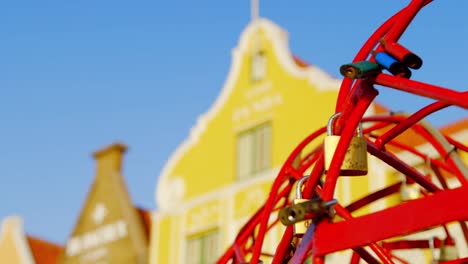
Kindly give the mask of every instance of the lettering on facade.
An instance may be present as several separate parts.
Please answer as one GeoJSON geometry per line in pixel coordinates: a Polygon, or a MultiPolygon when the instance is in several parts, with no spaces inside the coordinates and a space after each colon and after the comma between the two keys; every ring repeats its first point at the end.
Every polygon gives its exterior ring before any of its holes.
{"type": "Polygon", "coordinates": [[[187,221],[188,219],[188,229],[196,229],[204,227],[213,223],[215,223],[218,221],[218,217],[219,209],[218,204],[211,204],[213,205],[206,206],[195,210],[191,213],[189,215],[187,221]]]}
{"type": "Polygon", "coordinates": [[[260,84],[250,87],[244,94],[245,99],[250,100],[267,92],[271,90],[272,88],[272,83],[270,82],[264,82],[260,84]]]}
{"type": "Polygon", "coordinates": [[[240,106],[234,109],[232,116],[232,121],[237,122],[242,121],[250,118],[254,114],[259,114],[259,113],[263,114],[271,112],[275,107],[281,105],[283,102],[283,97],[278,93],[274,93],[276,94],[266,95],[261,97],[255,100],[253,100],[245,105],[240,106]]]}
{"type": "Polygon", "coordinates": [[[108,244],[118,240],[127,236],[128,232],[127,225],[124,220],[118,220],[118,221],[98,227],[97,229],[90,231],[78,236],[71,238],[67,244],[66,250],[67,256],[73,256],[81,253],[84,251],[108,244]]]}
{"type": "MultiPolygon", "coordinates": [[[[69,256],[74,256],[82,253],[86,251],[101,247],[118,240],[127,237],[128,231],[127,223],[123,219],[119,219],[110,223],[99,226],[93,230],[84,233],[73,237],[68,242],[66,248],[66,254],[69,256]]],[[[102,224],[108,214],[108,210],[103,203],[97,203],[91,215],[93,222],[97,225],[102,224]]],[[[91,252],[83,257],[89,258],[93,256],[99,255],[99,258],[102,257],[104,251],[100,250],[91,252]]]]}
{"type": "Polygon", "coordinates": [[[283,104],[283,99],[281,95],[273,91],[273,87],[272,82],[268,81],[257,84],[250,87],[244,92],[243,96],[246,101],[246,103],[237,107],[233,110],[232,117],[232,121],[237,122],[247,120],[254,114],[259,114],[267,113],[277,106],[283,104]]]}

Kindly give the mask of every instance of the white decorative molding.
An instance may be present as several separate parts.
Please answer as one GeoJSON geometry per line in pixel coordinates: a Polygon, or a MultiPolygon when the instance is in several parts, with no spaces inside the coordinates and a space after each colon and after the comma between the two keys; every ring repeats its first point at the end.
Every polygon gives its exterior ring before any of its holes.
{"type": "Polygon", "coordinates": [[[259,184],[267,183],[271,183],[277,175],[279,168],[276,168],[263,172],[249,179],[243,180],[227,186],[223,188],[217,189],[206,193],[181,204],[175,208],[165,211],[159,210],[156,215],[161,218],[168,215],[177,215],[187,211],[195,207],[217,199],[221,196],[225,196],[232,197],[237,193],[252,186],[259,184]]]}
{"type": "Polygon", "coordinates": [[[199,141],[200,137],[205,130],[208,124],[220,111],[232,93],[240,72],[242,64],[242,57],[248,50],[248,44],[253,35],[260,29],[265,30],[265,36],[271,41],[275,54],[278,58],[279,63],[285,71],[298,78],[305,79],[311,84],[319,90],[338,90],[341,81],[332,77],[317,67],[313,66],[301,67],[297,65],[289,49],[288,34],[282,29],[271,21],[263,18],[259,18],[252,21],[241,34],[238,46],[232,50],[232,60],[230,69],[223,87],[218,97],[208,111],[199,117],[195,125],[190,131],[188,138],[181,143],[170,157],[160,173],[159,179],[157,184],[155,197],[158,210],[162,211],[166,211],[170,210],[173,204],[168,203],[167,197],[169,190],[168,186],[170,173],[182,157],[199,141]]]}

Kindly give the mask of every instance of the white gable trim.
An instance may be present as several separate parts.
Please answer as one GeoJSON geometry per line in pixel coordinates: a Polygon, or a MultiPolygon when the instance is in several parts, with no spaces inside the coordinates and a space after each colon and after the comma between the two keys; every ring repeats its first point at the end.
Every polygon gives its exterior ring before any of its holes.
{"type": "Polygon", "coordinates": [[[289,48],[287,33],[271,21],[261,18],[251,22],[241,34],[238,46],[232,50],[232,60],[231,67],[224,85],[219,96],[209,110],[198,118],[195,125],[190,131],[188,138],[179,145],[170,157],[162,170],[157,183],[155,197],[158,210],[164,211],[171,210],[172,204],[170,193],[177,191],[169,188],[169,174],[182,157],[198,142],[201,135],[205,130],[208,124],[219,112],[231,94],[240,72],[242,64],[242,56],[248,49],[249,41],[259,28],[263,29],[266,33],[265,35],[271,40],[275,54],[278,58],[280,65],[290,74],[299,78],[306,79],[312,84],[320,90],[337,90],[340,84],[340,80],[335,79],[320,69],[313,66],[303,67],[299,67],[294,60],[289,48]]]}
{"type": "Polygon", "coordinates": [[[5,242],[4,240],[7,233],[11,234],[14,242],[22,259],[21,263],[26,264],[34,264],[35,262],[32,255],[25,235],[23,229],[23,222],[21,217],[17,216],[9,216],[2,221],[0,232],[0,245],[5,242]]]}

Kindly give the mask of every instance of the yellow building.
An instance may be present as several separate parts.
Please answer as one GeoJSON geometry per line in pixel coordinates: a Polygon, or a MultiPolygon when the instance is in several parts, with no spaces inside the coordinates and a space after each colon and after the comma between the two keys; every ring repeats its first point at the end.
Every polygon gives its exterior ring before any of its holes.
{"type": "MultiPolygon", "coordinates": [[[[199,118],[186,140],[178,147],[163,169],[157,185],[156,196],[158,210],[153,216],[153,227],[150,254],[150,263],[211,263],[234,238],[238,229],[264,201],[273,180],[282,164],[293,149],[305,136],[326,123],[334,111],[335,102],[340,82],[314,66],[308,65],[292,55],[288,47],[288,34],[272,22],[265,19],[257,19],[250,23],[242,33],[237,47],[233,49],[231,67],[221,93],[209,110],[199,118]]],[[[271,236],[265,246],[273,248],[279,238],[271,236]]]]}
{"type": "MultiPolygon", "coordinates": [[[[289,49],[287,32],[267,19],[254,19],[241,34],[237,47],[233,49],[231,67],[220,94],[209,110],[200,117],[187,138],[174,152],[161,172],[156,190],[157,212],[153,213],[150,249],[150,263],[212,263],[234,239],[238,230],[265,200],[272,182],[287,156],[303,138],[326,123],[333,112],[340,81],[333,78],[315,66],[307,65],[292,54],[289,49]]],[[[401,179],[390,168],[373,157],[369,157],[369,169],[375,177],[342,177],[337,184],[337,196],[344,205],[361,197],[363,193],[380,189],[392,182],[401,179]]],[[[279,225],[266,239],[265,247],[273,253],[283,229],[279,225]]],[[[468,128],[463,120],[455,131],[448,131],[462,141],[468,141],[468,128]]],[[[377,202],[361,209],[358,214],[381,209],[391,204],[391,200],[377,202]]],[[[374,103],[369,110],[369,114],[387,111],[381,106],[374,103]]],[[[349,253],[330,255],[338,264],[343,256],[349,259],[349,253]]]]}

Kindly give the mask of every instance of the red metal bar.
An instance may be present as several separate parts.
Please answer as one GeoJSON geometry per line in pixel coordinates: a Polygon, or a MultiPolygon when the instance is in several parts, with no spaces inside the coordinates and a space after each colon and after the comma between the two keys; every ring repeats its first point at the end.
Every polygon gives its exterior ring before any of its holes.
{"type": "Polygon", "coordinates": [[[468,194],[468,188],[460,188],[439,192],[427,197],[406,202],[394,207],[374,213],[340,222],[335,223],[323,222],[319,223],[314,236],[310,237],[304,236],[303,241],[306,239],[310,240],[314,238],[315,246],[314,250],[317,255],[323,255],[345,249],[360,246],[390,238],[405,235],[449,222],[468,219],[468,203],[460,203],[456,202],[465,200],[468,194]],[[335,240],[339,237],[339,243],[335,240]],[[360,233],[355,231],[360,229],[360,233]]]}
{"type": "Polygon", "coordinates": [[[439,141],[435,140],[428,131],[424,128],[415,126],[415,129],[422,135],[430,142],[431,142],[433,147],[435,148],[448,164],[454,168],[454,174],[463,186],[464,185],[468,185],[468,181],[463,173],[457,166],[452,158],[449,154],[449,151],[446,151],[446,150],[439,141]]]}
{"type": "Polygon", "coordinates": [[[309,249],[310,251],[313,247],[314,254],[314,258],[316,256],[321,256],[316,254],[315,253],[315,244],[316,240],[314,238],[316,227],[315,223],[312,223],[309,227],[307,231],[304,235],[302,239],[300,244],[299,244],[293,257],[290,262],[292,264],[302,264],[306,259],[308,255],[309,249]]]}
{"type": "Polygon", "coordinates": [[[427,106],[421,109],[413,114],[407,118],[403,118],[402,121],[382,135],[376,140],[376,145],[381,149],[385,144],[389,142],[396,137],[424,118],[433,113],[449,106],[447,103],[438,101],[427,106]]]}
{"type": "MultiPolygon", "coordinates": [[[[402,240],[387,242],[382,242],[382,245],[385,249],[390,250],[413,249],[417,249],[416,248],[422,249],[426,249],[430,248],[430,244],[429,240],[425,239],[426,240],[402,240]]],[[[438,238],[434,238],[434,248],[438,248],[442,245],[442,241],[438,238]]]]}
{"type": "Polygon", "coordinates": [[[236,259],[241,260],[241,259],[245,259],[245,255],[243,254],[242,250],[239,246],[239,245],[234,244],[236,245],[233,246],[236,258],[236,259]]]}
{"type": "MultiPolygon", "coordinates": [[[[359,261],[360,257],[361,258],[370,264],[380,264],[380,262],[366,250],[363,248],[357,248],[353,249],[353,257],[355,253],[358,257],[357,260],[359,261]]],[[[353,260],[350,261],[353,262],[353,260]]]]}
{"type": "Polygon", "coordinates": [[[385,42],[390,43],[397,42],[398,40],[419,11],[425,4],[426,1],[422,0],[412,0],[409,4],[403,11],[394,25],[387,33],[384,38],[385,42]]]}
{"type": "Polygon", "coordinates": [[[313,153],[314,155],[308,160],[302,164],[301,165],[299,172],[301,175],[304,175],[305,171],[309,168],[315,163],[317,162],[318,163],[321,156],[323,156],[323,145],[320,145],[313,153]]]}
{"type": "Polygon", "coordinates": [[[401,182],[399,182],[378,191],[370,194],[352,203],[345,208],[350,212],[356,211],[357,210],[373,202],[395,193],[399,192],[401,186],[401,182]]]}
{"type": "MultiPolygon", "coordinates": [[[[367,59],[372,50],[377,44],[380,38],[388,31],[398,18],[401,11],[399,13],[394,15],[380,26],[371,36],[362,47],[354,58],[353,62],[361,61],[367,59]]],[[[343,106],[346,99],[349,95],[353,81],[352,79],[348,78],[344,78],[340,87],[340,88],[337,100],[336,108],[336,112],[344,112],[343,106]]]]}
{"type": "MultiPolygon", "coordinates": [[[[235,257],[235,245],[244,245],[249,238],[253,234],[261,219],[260,217],[265,211],[265,205],[261,206],[257,211],[241,229],[234,242],[225,252],[220,258],[217,263],[225,263],[232,258],[235,257]]],[[[291,190],[292,184],[288,184],[278,195],[279,198],[275,201],[277,201],[284,197],[288,197],[291,190]]],[[[245,259],[236,259],[241,262],[245,262],[245,259]]],[[[267,211],[271,212],[272,210],[267,211]]]]}
{"type": "MultiPolygon", "coordinates": [[[[442,147],[440,143],[420,126],[416,124],[417,120],[450,104],[456,105],[467,108],[468,92],[457,92],[440,87],[380,74],[373,80],[360,80],[354,81],[346,78],[342,83],[337,104],[337,108],[343,113],[337,124],[337,131],[342,137],[326,179],[322,193],[318,184],[323,168],[323,150],[309,154],[300,164],[299,168],[293,168],[292,161],[316,135],[312,136],[302,142],[292,153],[278,175],[271,190],[269,198],[265,204],[241,231],[234,244],[241,246],[251,239],[255,242],[248,248],[240,247],[246,250],[245,254],[252,254],[251,262],[256,263],[260,255],[263,241],[265,235],[278,220],[269,225],[268,221],[274,210],[284,207],[288,203],[287,199],[294,181],[300,178],[309,167],[313,166],[311,177],[307,182],[304,191],[305,198],[311,195],[315,190],[325,200],[332,198],[343,157],[339,157],[346,149],[357,125],[362,116],[359,112],[366,110],[371,101],[376,97],[368,96],[372,81],[391,82],[398,81],[398,83],[388,86],[438,100],[442,100],[419,111],[408,119],[401,119],[396,123],[401,122],[392,132],[387,132],[383,139],[390,143],[393,138],[411,127],[437,149],[441,156],[446,157],[447,150],[442,147]],[[286,180],[288,184],[283,190],[279,190],[286,180]],[[356,125],[349,121],[356,121],[356,125]]],[[[354,219],[349,212],[338,204],[335,207],[338,214],[346,219],[335,224],[324,221],[318,223],[317,232],[314,237],[313,230],[309,229],[290,263],[300,263],[312,252],[316,255],[313,260],[320,263],[324,262],[323,254],[317,254],[317,246],[326,245],[326,240],[319,239],[321,233],[326,234],[329,239],[340,237],[340,246],[342,246],[342,232],[337,232],[336,227],[341,225],[342,230],[364,230],[368,227],[373,227],[372,220],[384,224],[387,229],[363,235],[366,238],[378,239],[362,241],[357,238],[351,242],[360,242],[359,246],[349,245],[345,248],[352,248],[364,255],[363,259],[378,262],[360,246],[369,245],[384,263],[392,263],[391,255],[375,243],[383,238],[375,238],[379,232],[392,235],[409,232],[416,228],[425,229],[428,225],[438,221],[444,226],[450,217],[459,217],[455,213],[446,215],[434,213],[427,209],[426,201],[433,199],[440,202],[462,198],[456,195],[456,190],[440,191],[434,184],[408,165],[391,154],[380,150],[370,142],[369,152],[414,180],[428,190],[436,193],[421,199],[405,203],[399,206],[354,219]],[[395,220],[390,211],[401,217],[412,211],[421,215],[423,219],[422,223],[418,222],[402,223],[401,219],[397,219],[395,228],[395,220]],[[329,225],[335,227],[328,229],[329,225]]],[[[409,5],[382,25],[368,40],[356,57],[357,61],[368,58],[370,52],[377,44],[378,39],[385,35],[384,40],[391,41],[396,41],[422,6],[431,2],[422,0],[413,0],[409,5]]],[[[292,237],[292,229],[288,227],[283,238],[279,244],[275,257],[274,263],[285,260],[292,237]]],[[[355,209],[376,199],[380,196],[385,197],[383,193],[369,195],[366,199],[362,199],[353,204],[349,209],[355,209]]],[[[433,164],[448,171],[456,167],[452,157],[447,157],[447,163],[433,164]]],[[[433,204],[440,210],[451,209],[438,204],[433,204]]],[[[456,208],[467,214],[466,205],[456,208]]],[[[374,128],[387,126],[382,123],[372,126],[374,128]]],[[[463,221],[459,220],[463,230],[467,229],[463,221]]],[[[227,254],[227,260],[232,259],[233,255],[227,254]]],[[[463,189],[463,197],[466,197],[466,189],[463,189]]],[[[246,262],[238,259],[246,257],[238,256],[236,260],[246,262]]],[[[412,147],[402,146],[410,151],[412,147]]],[[[386,144],[377,142],[382,147],[386,144]]],[[[467,218],[465,214],[463,220],[467,218]]],[[[460,143],[462,147],[467,148],[460,143]]]]}
{"type": "MultiPolygon", "coordinates": [[[[277,177],[273,184],[270,194],[265,204],[264,208],[259,224],[259,228],[256,242],[254,246],[252,254],[251,263],[254,264],[258,263],[259,258],[268,222],[272,208],[276,198],[276,193],[285,179],[282,177],[277,177]]],[[[287,166],[282,168],[287,169],[285,168],[291,169],[294,158],[300,153],[300,149],[299,151],[297,147],[290,156],[286,162],[287,166]]],[[[309,142],[316,137],[324,132],[324,129],[319,129],[306,139],[305,141],[309,142]]],[[[284,175],[282,170],[278,175],[284,175]]]]}
{"type": "Polygon", "coordinates": [[[288,226],[287,226],[286,230],[278,245],[275,256],[274,257],[272,261],[272,264],[283,264],[284,262],[284,258],[288,252],[289,246],[290,248],[291,241],[293,237],[293,226],[292,225],[288,226]]]}
{"type": "Polygon", "coordinates": [[[383,248],[375,243],[371,243],[369,246],[377,255],[383,262],[385,264],[394,264],[393,260],[391,259],[391,255],[383,248]]]}
{"type": "Polygon", "coordinates": [[[350,264],[359,264],[360,258],[359,254],[355,252],[353,252],[352,257],[350,261],[350,264]]]}
{"type": "Polygon", "coordinates": [[[389,143],[389,145],[394,146],[403,150],[410,152],[415,155],[419,157],[423,160],[428,161],[447,171],[451,173],[455,173],[454,169],[447,164],[437,159],[429,158],[431,157],[419,151],[415,148],[401,143],[398,141],[394,140],[389,143]]]}
{"type": "Polygon", "coordinates": [[[400,264],[410,264],[410,263],[399,257],[395,255],[393,255],[391,256],[400,262],[400,264]]]}
{"type": "Polygon", "coordinates": [[[468,92],[460,92],[449,89],[442,87],[424,83],[382,73],[375,77],[375,83],[381,85],[403,91],[437,100],[461,107],[468,110],[468,92]]]}
{"type": "MultiPolygon", "coordinates": [[[[373,242],[369,244],[369,245],[373,251],[377,254],[384,263],[394,263],[390,261],[386,261],[391,257],[390,255],[386,250],[376,243],[373,242]]],[[[334,208],[339,216],[346,220],[354,218],[348,210],[338,203],[334,207],[334,208]]],[[[361,248],[357,247],[358,248],[353,248],[354,251],[359,253],[359,255],[369,263],[380,263],[371,256],[372,255],[367,256],[367,251],[361,248]]],[[[316,192],[321,196],[322,196],[322,192],[320,187],[317,187],[316,192]]]]}
{"type": "Polygon", "coordinates": [[[394,168],[398,171],[410,178],[429,191],[432,192],[440,191],[440,188],[428,180],[420,173],[415,169],[402,161],[394,155],[388,152],[384,152],[379,150],[372,142],[368,142],[367,148],[369,153],[373,155],[382,160],[394,168]]]}
{"type": "MultiPolygon", "coordinates": [[[[288,158],[283,167],[280,171],[270,192],[269,200],[273,199],[277,195],[273,195],[285,180],[289,180],[284,176],[290,175],[293,171],[297,178],[298,171],[291,166],[294,160],[305,147],[313,140],[325,132],[325,128],[321,128],[316,131],[304,139],[293,151],[288,158]]],[[[240,243],[244,243],[245,239],[254,231],[256,226],[261,223],[265,226],[268,221],[270,213],[271,212],[273,203],[269,204],[270,208],[267,208],[268,203],[265,203],[249,221],[243,228],[236,239],[240,243]],[[268,217],[264,222],[266,214],[268,217]]],[[[259,234],[264,234],[256,238],[257,242],[254,247],[253,251],[256,251],[259,257],[261,250],[261,245],[263,242],[264,235],[266,230],[259,229],[259,234]]],[[[232,257],[233,251],[232,246],[227,249],[225,253],[218,261],[218,263],[225,263],[232,257]]],[[[288,190],[283,191],[284,194],[280,194],[278,199],[276,201],[288,196],[293,183],[291,183],[288,190]]],[[[284,248],[277,249],[281,252],[284,248]]]]}
{"type": "Polygon", "coordinates": [[[427,161],[434,164],[443,169],[453,174],[455,174],[455,173],[454,169],[447,164],[440,161],[441,160],[431,158],[427,155],[424,154],[413,147],[399,143],[398,141],[392,141],[390,144],[397,147],[410,152],[418,156],[423,160],[427,161]]]}
{"type": "Polygon", "coordinates": [[[456,148],[465,152],[468,152],[468,146],[466,146],[459,142],[448,136],[445,136],[445,137],[451,145],[452,144],[456,148]]]}
{"type": "Polygon", "coordinates": [[[312,171],[308,180],[306,181],[303,192],[303,198],[311,198],[313,193],[317,186],[323,173],[324,169],[324,157],[323,152],[321,152],[316,164],[312,170],[312,171]]]}
{"type": "Polygon", "coordinates": [[[314,257],[313,262],[313,264],[323,264],[325,260],[324,257],[314,257]]]}

